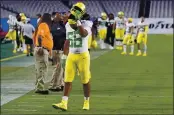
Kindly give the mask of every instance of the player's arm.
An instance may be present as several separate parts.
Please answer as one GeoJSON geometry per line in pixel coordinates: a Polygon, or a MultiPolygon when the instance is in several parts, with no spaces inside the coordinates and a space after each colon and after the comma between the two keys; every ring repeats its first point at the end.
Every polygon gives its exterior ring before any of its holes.
{"type": "Polygon", "coordinates": [[[24,27],[21,28],[21,33],[24,34],[24,27]]]}
{"type": "Polygon", "coordinates": [[[79,30],[79,34],[83,37],[86,37],[88,35],[88,31],[84,28],[79,20],[77,22],[77,26],[79,30]]]}
{"type": "Polygon", "coordinates": [[[92,34],[92,41],[95,40],[95,28],[92,26],[91,30],[92,34]]]}
{"type": "Polygon", "coordinates": [[[67,56],[69,52],[69,40],[65,40],[63,51],[63,54],[67,56]]]}
{"type": "Polygon", "coordinates": [[[113,34],[115,32],[116,26],[116,20],[113,25],[113,34]]]}
{"type": "Polygon", "coordinates": [[[136,40],[137,38],[137,37],[139,33],[139,28],[137,24],[137,29],[136,40]]]}
{"type": "MultiPolygon", "coordinates": [[[[65,40],[64,45],[63,51],[63,55],[61,57],[61,64],[64,69],[65,69],[65,65],[66,61],[69,51],[69,40],[65,40]]],[[[58,64],[57,65],[58,67],[58,64]]]]}
{"type": "Polygon", "coordinates": [[[147,23],[145,26],[145,33],[148,33],[148,30],[149,28],[147,23]]]}

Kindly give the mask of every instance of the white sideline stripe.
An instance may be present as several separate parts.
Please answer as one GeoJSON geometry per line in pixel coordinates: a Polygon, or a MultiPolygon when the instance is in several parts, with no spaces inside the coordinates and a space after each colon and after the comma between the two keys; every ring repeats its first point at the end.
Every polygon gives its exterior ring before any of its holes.
{"type": "Polygon", "coordinates": [[[29,112],[33,111],[37,111],[38,110],[33,110],[21,109],[2,109],[4,112],[4,110],[7,111],[31,111],[29,112]]]}
{"type": "Polygon", "coordinates": [[[28,105],[30,104],[24,105],[25,104],[21,105],[11,105],[13,106],[24,107],[24,106],[27,107],[42,107],[44,106],[32,105],[28,105]]]}
{"type": "MultiPolygon", "coordinates": [[[[132,98],[130,97],[144,98],[173,98],[173,96],[120,96],[114,95],[116,96],[112,95],[110,96],[108,95],[91,95],[91,97],[98,97],[111,98],[116,98],[125,97],[123,98],[127,97],[132,98]]],[[[83,98],[83,95],[70,95],[72,96],[76,96],[77,97],[82,96],[83,98]]],[[[29,98],[32,99],[44,99],[42,97],[38,98],[29,98]]],[[[50,96],[54,96],[52,97],[57,96],[61,96],[59,95],[48,95],[50,96]]],[[[34,97],[35,96],[39,96],[37,95],[31,95],[34,97]]],[[[47,100],[48,99],[44,98],[45,99],[47,100]]]]}
{"type": "Polygon", "coordinates": [[[44,100],[42,101],[47,100],[54,100],[52,99],[43,97],[40,97],[36,98],[30,98],[27,100],[31,100],[29,99],[34,100],[32,99],[37,100],[44,100]]]}

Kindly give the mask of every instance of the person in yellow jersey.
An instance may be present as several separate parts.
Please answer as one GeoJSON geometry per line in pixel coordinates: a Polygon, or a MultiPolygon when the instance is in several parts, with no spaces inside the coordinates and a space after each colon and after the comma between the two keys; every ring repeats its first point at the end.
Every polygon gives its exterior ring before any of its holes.
{"type": "Polygon", "coordinates": [[[147,56],[147,36],[148,28],[148,24],[149,23],[145,22],[145,18],[143,17],[141,17],[141,21],[139,22],[137,26],[138,26],[138,28],[136,38],[137,40],[138,52],[136,56],[141,56],[142,55],[143,56],[147,56]],[[143,47],[144,51],[143,55],[142,54],[140,48],[140,44],[143,43],[144,47],[144,49],[143,47]]]}
{"type": "Polygon", "coordinates": [[[103,13],[102,11],[101,16],[102,17],[98,18],[99,28],[98,26],[98,31],[100,42],[100,47],[101,49],[105,49],[106,47],[104,41],[106,39],[107,31],[106,23],[107,21],[107,15],[104,11],[103,13]]]}
{"type": "Polygon", "coordinates": [[[15,17],[11,15],[9,15],[9,18],[7,22],[9,26],[9,30],[5,38],[12,40],[12,42],[14,45],[13,53],[16,53],[17,48],[16,37],[16,29],[15,31],[16,19],[17,21],[16,17],[15,17]]]}
{"type": "Polygon", "coordinates": [[[115,32],[115,36],[116,42],[115,43],[117,51],[118,50],[122,50],[122,44],[124,35],[126,22],[126,18],[124,18],[124,13],[120,11],[119,13],[118,11],[118,17],[115,18],[114,28],[115,32]]]}
{"type": "Polygon", "coordinates": [[[27,53],[26,45],[25,42],[24,37],[22,31],[23,25],[26,23],[27,19],[27,18],[24,13],[21,13],[19,14],[21,18],[20,25],[21,26],[20,33],[20,40],[22,47],[21,46],[21,51],[23,51],[23,53],[27,53]]]}
{"type": "Polygon", "coordinates": [[[126,33],[123,39],[123,52],[120,54],[125,55],[127,54],[127,45],[130,45],[131,51],[129,54],[130,55],[134,55],[134,38],[133,34],[135,25],[133,23],[133,19],[132,18],[128,18],[128,21],[126,25],[126,33]]]}
{"type": "Polygon", "coordinates": [[[71,9],[71,13],[68,19],[68,21],[66,25],[66,38],[69,42],[69,52],[66,60],[65,69],[65,79],[64,77],[65,84],[63,97],[61,102],[57,104],[53,104],[52,106],[57,109],[59,109],[65,111],[68,109],[68,100],[70,92],[72,87],[72,83],[74,79],[76,70],[78,69],[79,73],[80,73],[81,81],[83,85],[84,93],[84,99],[83,110],[89,110],[89,106],[90,90],[90,77],[91,79],[90,70],[90,57],[88,49],[88,36],[91,30],[90,26],[84,25],[83,24],[80,20],[81,18],[85,13],[86,8],[84,4],[81,2],[77,2],[79,3],[74,4],[72,8],[71,9]]]}

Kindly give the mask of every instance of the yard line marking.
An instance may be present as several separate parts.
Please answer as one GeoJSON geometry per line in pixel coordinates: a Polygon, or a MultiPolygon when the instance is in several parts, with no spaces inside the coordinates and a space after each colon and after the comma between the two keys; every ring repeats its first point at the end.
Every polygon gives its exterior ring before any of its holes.
{"type": "Polygon", "coordinates": [[[36,98],[28,98],[28,99],[41,100],[54,100],[56,99],[52,99],[43,97],[40,97],[36,98]]]}
{"type": "Polygon", "coordinates": [[[18,102],[18,104],[30,104],[33,103],[31,104],[39,103],[41,102],[18,102]]]}
{"type": "Polygon", "coordinates": [[[19,55],[6,58],[0,60],[0,62],[6,61],[20,57],[22,57],[26,55],[27,54],[23,54],[19,55]]]}
{"type": "MultiPolygon", "coordinates": [[[[129,97],[129,98],[133,97],[134,99],[134,97],[143,98],[173,98],[173,96],[123,96],[109,95],[111,96],[107,95],[91,95],[91,97],[102,97],[106,98],[104,97],[108,98],[112,97],[110,98],[114,98],[118,97],[116,98],[121,97],[129,97]]],[[[71,95],[74,96],[78,96],[76,97],[82,96],[84,95],[71,95]]],[[[59,95],[48,95],[51,96],[61,96],[59,95]]],[[[39,96],[37,95],[31,95],[34,97],[35,96],[39,96]]],[[[39,99],[43,99],[41,96],[39,99]]],[[[33,99],[38,99],[36,98],[30,98],[33,99]]],[[[45,97],[45,99],[46,99],[46,98],[45,97]]]]}
{"type": "Polygon", "coordinates": [[[31,111],[29,112],[33,111],[37,111],[38,110],[33,110],[21,109],[2,109],[0,110],[11,111],[31,111]]]}

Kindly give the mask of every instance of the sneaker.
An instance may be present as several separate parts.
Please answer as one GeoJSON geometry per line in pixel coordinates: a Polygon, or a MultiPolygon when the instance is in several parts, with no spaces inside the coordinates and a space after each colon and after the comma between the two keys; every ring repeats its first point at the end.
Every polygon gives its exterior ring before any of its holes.
{"type": "MultiPolygon", "coordinates": [[[[23,53],[26,54],[27,52],[27,50],[23,50],[23,53]]],[[[22,50],[21,49],[21,51],[22,51],[22,50]]]]}
{"type": "Polygon", "coordinates": [[[30,53],[30,56],[33,56],[33,53],[30,53]]]}
{"type": "Polygon", "coordinates": [[[109,46],[109,49],[112,49],[110,50],[115,49],[111,46],[109,46]]]}
{"type": "Polygon", "coordinates": [[[134,55],[134,53],[132,52],[130,53],[128,54],[130,55],[134,55]]]}
{"type": "Polygon", "coordinates": [[[13,53],[16,53],[16,49],[15,50],[14,48],[13,53]]]}
{"type": "Polygon", "coordinates": [[[138,52],[136,56],[141,56],[141,52],[138,52]]]}
{"type": "Polygon", "coordinates": [[[48,90],[36,90],[35,93],[44,94],[42,95],[47,94],[45,95],[49,94],[49,91],[48,90]]]}
{"type": "Polygon", "coordinates": [[[147,56],[146,52],[145,54],[144,52],[142,56],[147,56]]]}
{"type": "Polygon", "coordinates": [[[60,88],[49,88],[50,91],[55,92],[57,92],[64,91],[60,88]]]}
{"type": "Polygon", "coordinates": [[[63,111],[67,111],[67,105],[68,101],[64,100],[62,100],[61,103],[56,104],[52,104],[52,107],[56,109],[59,109],[63,111]]]}
{"type": "Polygon", "coordinates": [[[89,100],[85,100],[84,102],[83,109],[84,110],[89,110],[89,100]]]}
{"type": "Polygon", "coordinates": [[[127,53],[126,52],[122,52],[121,55],[126,55],[127,53]]]}

